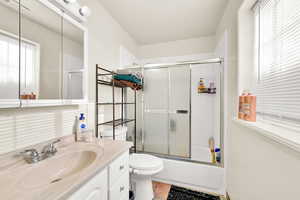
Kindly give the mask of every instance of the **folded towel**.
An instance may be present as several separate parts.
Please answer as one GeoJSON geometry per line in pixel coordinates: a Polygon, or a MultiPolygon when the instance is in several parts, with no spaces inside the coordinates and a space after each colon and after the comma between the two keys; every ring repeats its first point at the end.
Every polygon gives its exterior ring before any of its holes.
{"type": "Polygon", "coordinates": [[[124,87],[129,87],[133,89],[134,90],[138,90],[142,89],[142,85],[137,84],[129,81],[123,80],[118,80],[114,79],[115,85],[121,86],[124,87]]]}
{"type": "Polygon", "coordinates": [[[115,74],[113,78],[117,80],[123,80],[135,83],[141,85],[142,85],[142,80],[138,77],[132,74],[117,74],[116,76],[115,74]]]}

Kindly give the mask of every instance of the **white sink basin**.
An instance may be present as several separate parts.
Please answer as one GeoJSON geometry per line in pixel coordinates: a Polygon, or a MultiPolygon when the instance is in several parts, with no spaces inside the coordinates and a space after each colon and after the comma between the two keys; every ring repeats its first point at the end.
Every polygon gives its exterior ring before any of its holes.
{"type": "Polygon", "coordinates": [[[21,183],[21,187],[29,189],[46,186],[50,184],[54,184],[67,178],[74,175],[78,174],[85,169],[91,165],[95,160],[97,156],[97,153],[93,151],[81,151],[77,152],[71,152],[66,154],[60,155],[56,155],[53,157],[45,160],[39,163],[34,164],[34,165],[22,179],[21,183]]]}

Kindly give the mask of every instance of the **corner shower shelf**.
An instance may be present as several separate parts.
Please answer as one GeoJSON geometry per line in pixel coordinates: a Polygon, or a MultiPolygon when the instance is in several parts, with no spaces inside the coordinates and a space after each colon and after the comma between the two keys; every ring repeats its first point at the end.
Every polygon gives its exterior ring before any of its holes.
{"type": "Polygon", "coordinates": [[[206,94],[210,95],[217,94],[216,92],[212,93],[208,92],[198,92],[198,94],[206,94]]]}
{"type": "Polygon", "coordinates": [[[137,111],[136,102],[137,93],[135,88],[134,91],[134,102],[126,102],[126,98],[123,97],[127,94],[125,90],[129,87],[128,86],[124,84],[122,84],[118,81],[114,81],[113,78],[114,75],[117,75],[117,73],[104,68],[97,64],[96,67],[96,94],[95,113],[96,127],[95,129],[96,137],[101,137],[102,139],[102,135],[99,132],[99,126],[102,126],[106,125],[114,127],[113,128],[113,140],[115,140],[115,128],[118,126],[124,125],[131,122],[134,122],[134,145],[132,151],[136,152],[136,134],[137,130],[136,125],[136,115],[137,111]],[[99,107],[104,106],[108,106],[108,105],[112,106],[112,110],[113,120],[101,123],[99,123],[98,115],[99,113],[99,107]],[[112,102],[99,102],[99,87],[100,85],[109,86],[112,88],[112,102]],[[134,105],[134,118],[132,119],[127,119],[123,117],[127,115],[126,114],[125,105],[134,105]],[[121,102],[115,102],[115,92],[116,88],[121,90],[121,102]],[[116,119],[116,115],[115,113],[116,109],[115,107],[116,105],[121,106],[121,117],[120,119],[116,119]],[[111,81],[108,81],[100,79],[100,77],[109,77],[111,81]]]}

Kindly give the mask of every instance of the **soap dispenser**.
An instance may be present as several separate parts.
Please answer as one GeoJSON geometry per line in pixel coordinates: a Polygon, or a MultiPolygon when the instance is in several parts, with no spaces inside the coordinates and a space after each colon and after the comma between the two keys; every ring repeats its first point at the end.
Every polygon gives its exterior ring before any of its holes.
{"type": "Polygon", "coordinates": [[[86,119],[84,113],[80,113],[79,120],[79,129],[81,133],[85,132],[87,128],[86,121],[86,119]]]}

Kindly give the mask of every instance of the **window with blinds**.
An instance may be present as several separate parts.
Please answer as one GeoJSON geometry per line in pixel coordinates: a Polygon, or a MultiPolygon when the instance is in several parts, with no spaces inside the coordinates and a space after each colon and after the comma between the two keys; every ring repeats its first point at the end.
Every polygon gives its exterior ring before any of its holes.
{"type": "Polygon", "coordinates": [[[38,95],[39,93],[39,49],[36,44],[31,43],[23,41],[22,40],[21,47],[21,91],[24,93],[29,94],[33,92],[34,93],[38,95]]]}
{"type": "Polygon", "coordinates": [[[0,32],[0,98],[3,99],[18,99],[19,95],[18,96],[19,90],[18,91],[19,86],[19,61],[18,63],[19,54],[18,41],[13,38],[8,36],[0,32]]]}
{"type": "Polygon", "coordinates": [[[255,59],[257,75],[256,96],[257,94],[257,113],[260,118],[281,124],[291,126],[296,128],[300,128],[300,0],[259,0],[254,8],[255,16],[255,59]]]}
{"type": "Polygon", "coordinates": [[[21,42],[21,49],[19,49],[19,41],[18,36],[11,33],[0,30],[0,99],[17,99],[19,95],[19,50],[21,50],[21,65],[20,72],[21,91],[27,93],[33,92],[38,95],[39,89],[39,56],[40,54],[39,45],[35,43],[23,40],[21,42]]]}

